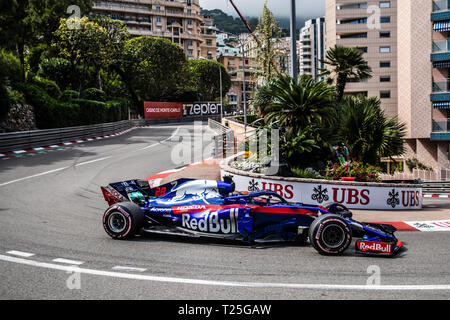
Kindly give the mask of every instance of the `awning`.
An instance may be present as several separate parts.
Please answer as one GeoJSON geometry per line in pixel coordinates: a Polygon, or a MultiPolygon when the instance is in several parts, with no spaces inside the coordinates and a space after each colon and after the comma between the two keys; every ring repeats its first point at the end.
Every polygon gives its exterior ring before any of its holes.
{"type": "Polygon", "coordinates": [[[450,21],[438,21],[440,22],[435,22],[433,25],[433,31],[438,32],[450,31],[450,21]]]}
{"type": "Polygon", "coordinates": [[[434,68],[438,68],[441,69],[446,68],[450,68],[450,61],[444,61],[442,62],[434,62],[433,65],[434,68]]]}
{"type": "Polygon", "coordinates": [[[446,101],[442,102],[433,102],[433,108],[436,109],[450,109],[450,101],[446,101]]]}

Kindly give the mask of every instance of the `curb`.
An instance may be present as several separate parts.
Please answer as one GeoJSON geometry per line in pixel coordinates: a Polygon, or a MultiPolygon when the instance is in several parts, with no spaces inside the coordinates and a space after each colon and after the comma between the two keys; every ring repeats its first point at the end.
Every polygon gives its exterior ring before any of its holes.
{"type": "Polygon", "coordinates": [[[425,198],[450,198],[450,194],[423,194],[422,197],[425,198]]]}
{"type": "Polygon", "coordinates": [[[53,145],[44,146],[27,149],[21,150],[12,151],[4,153],[0,153],[0,158],[12,155],[22,154],[30,152],[42,151],[52,149],[63,147],[76,144],[93,141],[105,139],[118,136],[129,132],[135,129],[140,128],[144,128],[147,126],[137,126],[117,133],[108,135],[82,139],[73,141],[65,142],[53,145]]]}

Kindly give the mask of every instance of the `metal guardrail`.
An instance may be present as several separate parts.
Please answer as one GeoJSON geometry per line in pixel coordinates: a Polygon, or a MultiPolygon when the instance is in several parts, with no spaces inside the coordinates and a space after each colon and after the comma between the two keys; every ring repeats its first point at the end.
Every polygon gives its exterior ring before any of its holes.
{"type": "Polygon", "coordinates": [[[236,153],[237,151],[236,146],[237,148],[237,143],[235,138],[234,133],[231,129],[212,119],[208,119],[208,125],[212,130],[216,132],[216,134],[213,138],[214,148],[213,146],[212,156],[215,158],[228,156],[236,153]]]}
{"type": "Polygon", "coordinates": [[[53,145],[61,143],[73,141],[100,136],[105,136],[129,129],[135,126],[144,125],[146,124],[145,120],[125,120],[123,121],[86,126],[70,127],[53,129],[6,133],[0,134],[0,153],[18,150],[27,149],[43,146],[53,145]]]}

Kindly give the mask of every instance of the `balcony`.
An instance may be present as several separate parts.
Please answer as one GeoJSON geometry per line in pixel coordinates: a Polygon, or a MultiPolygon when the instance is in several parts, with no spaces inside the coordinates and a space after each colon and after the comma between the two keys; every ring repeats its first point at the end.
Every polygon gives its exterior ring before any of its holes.
{"type": "Polygon", "coordinates": [[[433,11],[431,15],[431,21],[439,21],[446,20],[450,19],[450,1],[448,0],[440,0],[436,1],[433,1],[433,11]]]}
{"type": "Polygon", "coordinates": [[[445,102],[450,101],[450,79],[444,79],[446,80],[438,81],[434,81],[432,84],[432,92],[430,95],[430,100],[433,102],[445,102]]]}
{"type": "Polygon", "coordinates": [[[432,132],[429,138],[433,141],[446,141],[450,140],[450,119],[448,118],[443,118],[441,119],[433,119],[432,122],[432,132]]]}
{"type": "Polygon", "coordinates": [[[433,53],[444,52],[449,52],[450,50],[450,39],[449,39],[445,41],[433,42],[432,47],[432,51],[433,53]]]}

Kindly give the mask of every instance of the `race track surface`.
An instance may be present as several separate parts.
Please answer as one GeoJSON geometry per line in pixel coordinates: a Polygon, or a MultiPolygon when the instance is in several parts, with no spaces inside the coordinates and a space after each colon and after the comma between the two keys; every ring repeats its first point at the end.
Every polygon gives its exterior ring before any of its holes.
{"type": "MultiPolygon", "coordinates": [[[[220,241],[196,240],[163,236],[146,236],[127,241],[115,241],[108,237],[102,227],[102,215],[107,206],[98,187],[116,181],[149,177],[159,172],[177,167],[180,163],[173,163],[171,154],[174,147],[180,146],[180,139],[173,139],[181,129],[194,135],[192,124],[164,125],[136,129],[121,136],[59,149],[0,160],[0,299],[279,299],[450,299],[450,244],[448,232],[418,233],[397,233],[409,249],[394,259],[360,256],[351,248],[341,257],[321,257],[312,247],[283,244],[250,246],[220,241]]],[[[209,144],[211,132],[204,127],[204,146],[209,144]]],[[[203,144],[196,143],[192,155],[199,154],[203,144]]]]}

